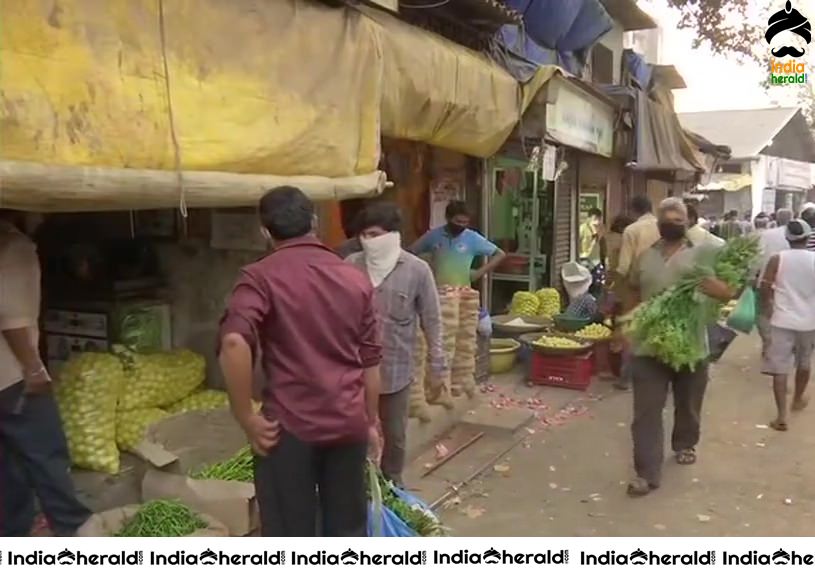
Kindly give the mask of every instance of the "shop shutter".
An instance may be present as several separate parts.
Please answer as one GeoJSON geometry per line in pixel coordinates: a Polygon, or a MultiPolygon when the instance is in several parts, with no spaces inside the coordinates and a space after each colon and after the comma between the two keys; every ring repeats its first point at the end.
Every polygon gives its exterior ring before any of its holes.
{"type": "Polygon", "coordinates": [[[560,177],[556,184],[555,191],[556,196],[555,205],[555,222],[553,255],[552,282],[553,286],[561,286],[560,270],[562,265],[570,260],[574,223],[573,216],[576,179],[576,169],[573,162],[569,162],[570,166],[560,177]]]}

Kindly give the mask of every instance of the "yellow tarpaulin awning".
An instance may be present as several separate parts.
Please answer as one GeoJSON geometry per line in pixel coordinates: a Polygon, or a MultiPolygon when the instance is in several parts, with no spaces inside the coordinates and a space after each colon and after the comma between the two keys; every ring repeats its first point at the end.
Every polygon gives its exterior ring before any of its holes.
{"type": "Polygon", "coordinates": [[[722,191],[731,192],[740,190],[746,188],[750,188],[752,184],[752,179],[750,174],[739,174],[715,173],[710,176],[709,182],[705,184],[698,184],[697,189],[701,191],[722,191]]]}
{"type": "MultiPolygon", "coordinates": [[[[61,166],[285,176],[302,175],[333,178],[372,174],[378,167],[381,135],[421,141],[484,158],[497,150],[509,134],[529,100],[556,69],[544,69],[523,88],[508,73],[479,54],[382,13],[330,7],[306,0],[59,0],[4,0],[0,5],[0,134],[0,159],[61,166]]],[[[0,189],[0,205],[8,206],[7,195],[0,189]]]]}
{"type": "Polygon", "coordinates": [[[560,70],[554,66],[543,66],[525,85],[521,85],[505,70],[484,56],[437,35],[421,30],[380,11],[366,8],[365,13],[376,26],[377,39],[382,48],[383,62],[382,132],[386,136],[424,142],[477,157],[486,158],[496,153],[504,143],[540,88],[560,70]]]}

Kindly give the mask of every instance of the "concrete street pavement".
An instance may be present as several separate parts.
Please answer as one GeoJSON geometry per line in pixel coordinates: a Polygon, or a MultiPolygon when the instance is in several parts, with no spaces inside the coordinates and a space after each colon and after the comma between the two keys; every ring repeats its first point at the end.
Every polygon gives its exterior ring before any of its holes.
{"type": "MultiPolygon", "coordinates": [[[[625,484],[631,473],[630,436],[631,392],[608,391],[602,400],[586,403],[591,413],[561,426],[537,432],[469,488],[442,513],[444,522],[459,536],[727,536],[810,536],[815,530],[815,405],[790,419],[790,432],[782,433],[766,428],[774,413],[769,379],[759,373],[759,342],[757,336],[740,336],[713,370],[705,402],[702,436],[697,465],[677,466],[668,448],[662,488],[643,498],[633,499],[625,495],[625,484]]],[[[671,405],[665,410],[666,438],[670,435],[671,405]]]]}

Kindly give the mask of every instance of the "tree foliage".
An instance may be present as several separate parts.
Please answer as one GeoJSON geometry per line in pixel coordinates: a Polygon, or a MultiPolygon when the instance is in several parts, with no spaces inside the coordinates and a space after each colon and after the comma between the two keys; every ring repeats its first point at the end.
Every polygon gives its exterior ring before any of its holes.
{"type": "MultiPolygon", "coordinates": [[[[763,23],[751,21],[750,14],[751,4],[755,4],[755,0],[667,0],[668,4],[681,13],[679,28],[690,29],[695,35],[693,48],[706,47],[717,54],[738,58],[742,61],[753,61],[763,66],[767,66],[767,51],[755,49],[761,46],[764,32],[763,23]]],[[[815,95],[810,85],[806,84],[799,87],[797,98],[801,107],[811,126],[815,127],[815,95]]]]}
{"type": "Polygon", "coordinates": [[[679,10],[681,14],[680,27],[691,30],[695,33],[694,48],[705,46],[718,54],[735,56],[741,59],[758,59],[755,49],[756,41],[763,33],[761,27],[750,22],[748,10],[753,2],[749,0],[667,0],[669,5],[679,10]]]}

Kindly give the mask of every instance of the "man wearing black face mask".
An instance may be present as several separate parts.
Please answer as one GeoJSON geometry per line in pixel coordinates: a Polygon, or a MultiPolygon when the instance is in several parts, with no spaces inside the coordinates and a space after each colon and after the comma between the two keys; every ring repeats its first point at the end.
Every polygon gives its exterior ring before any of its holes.
{"type": "MultiPolygon", "coordinates": [[[[675,370],[652,356],[636,345],[631,366],[634,403],[634,419],[631,427],[634,447],[634,461],[637,477],[628,484],[628,493],[633,496],[643,496],[660,485],[664,446],[662,412],[666,402],[669,386],[673,391],[674,425],[671,441],[678,464],[688,465],[696,462],[695,447],[699,439],[702,402],[708,379],[707,365],[703,362],[693,370],[675,370]]],[[[645,301],[673,285],[686,273],[692,270],[699,251],[718,249],[710,244],[694,248],[686,236],[688,219],[686,206],[677,198],[668,198],[660,204],[658,215],[659,240],[642,254],[631,270],[630,283],[636,303],[645,301]]],[[[706,278],[699,286],[700,291],[713,298],[726,302],[736,296],[724,282],[714,278],[706,278]]],[[[699,336],[706,340],[705,333],[699,336]]]]}
{"type": "Polygon", "coordinates": [[[447,225],[429,231],[425,234],[410,247],[409,251],[416,255],[433,254],[433,269],[435,274],[437,285],[462,286],[469,286],[496,268],[506,256],[504,252],[480,234],[469,228],[470,218],[466,203],[459,201],[452,201],[446,208],[447,225]],[[491,257],[488,262],[476,270],[471,270],[472,262],[477,257],[491,257]]]}

